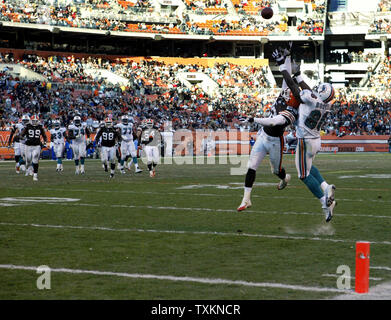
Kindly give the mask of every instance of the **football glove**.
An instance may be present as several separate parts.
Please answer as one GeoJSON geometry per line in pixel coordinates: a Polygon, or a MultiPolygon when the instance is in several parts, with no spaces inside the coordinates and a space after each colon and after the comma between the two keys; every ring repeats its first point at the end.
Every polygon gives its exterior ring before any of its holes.
{"type": "Polygon", "coordinates": [[[254,118],[253,117],[249,117],[247,120],[248,123],[253,123],[254,122],[254,118]]]}
{"type": "Polygon", "coordinates": [[[272,56],[274,60],[275,60],[277,65],[280,66],[285,63],[285,58],[286,58],[282,53],[280,50],[276,49],[273,53],[272,56]]]}

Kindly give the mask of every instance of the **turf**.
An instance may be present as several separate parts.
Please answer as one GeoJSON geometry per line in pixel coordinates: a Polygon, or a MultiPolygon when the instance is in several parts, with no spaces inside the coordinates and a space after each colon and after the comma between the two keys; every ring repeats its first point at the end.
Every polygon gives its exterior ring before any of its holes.
{"type": "MultiPolygon", "coordinates": [[[[36,284],[39,274],[32,270],[16,270],[0,267],[0,299],[194,299],[330,299],[338,293],[299,290],[299,287],[309,287],[337,289],[337,268],[341,265],[350,266],[353,277],[355,266],[355,242],[361,240],[371,241],[371,266],[391,267],[390,255],[391,199],[391,154],[319,154],[314,162],[327,181],[337,186],[336,197],[338,201],[333,220],[326,224],[319,203],[297,177],[293,155],[284,155],[284,165],[292,177],[290,185],[283,191],[276,190],[278,179],[270,173],[270,166],[266,158],[258,170],[252,199],[253,207],[241,213],[235,211],[241,200],[244,175],[230,175],[232,164],[184,164],[158,165],[156,178],[150,178],[144,165],[142,174],[129,173],[120,176],[119,171],[111,182],[98,161],[86,160],[86,175],[75,176],[72,162],[64,162],[64,173],[55,173],[55,162],[40,161],[39,182],[33,182],[31,177],[15,174],[13,162],[0,162],[0,265],[36,266],[45,265],[50,267],[145,275],[218,279],[256,283],[268,283],[292,287],[257,287],[223,283],[200,283],[188,281],[120,277],[111,275],[81,274],[51,272],[51,290],[38,290],[36,284]],[[62,201],[49,203],[44,200],[23,203],[19,197],[51,197],[79,199],[73,202],[62,201]]],[[[385,269],[371,269],[371,286],[391,280],[391,272],[385,269]]],[[[354,279],[350,282],[354,290],[354,279]]]]}

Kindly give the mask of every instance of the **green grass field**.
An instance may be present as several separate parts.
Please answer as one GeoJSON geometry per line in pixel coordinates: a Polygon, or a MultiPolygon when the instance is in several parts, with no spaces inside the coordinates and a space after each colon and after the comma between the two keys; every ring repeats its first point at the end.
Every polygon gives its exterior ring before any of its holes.
{"type": "MultiPolygon", "coordinates": [[[[355,269],[355,241],[362,240],[371,241],[371,287],[391,280],[391,227],[391,154],[319,154],[314,162],[327,181],[337,186],[336,197],[338,204],[331,222],[326,224],[319,203],[297,177],[293,155],[284,155],[285,168],[293,175],[290,185],[283,191],[276,190],[278,179],[271,174],[268,159],[264,160],[258,171],[252,199],[253,207],[239,214],[236,209],[242,199],[244,175],[230,175],[231,164],[178,165],[159,165],[156,178],[150,178],[145,165],[141,162],[142,174],[117,174],[111,182],[97,160],[86,160],[86,176],[75,176],[73,162],[65,162],[62,175],[55,172],[55,162],[44,161],[40,162],[39,181],[34,182],[23,174],[16,175],[13,162],[0,162],[0,299],[214,299],[328,299],[338,295],[336,269],[341,265],[350,266],[353,277],[355,269]],[[50,290],[38,290],[36,266],[46,265],[52,268],[50,290]],[[49,197],[62,198],[49,200],[25,197],[49,197]]],[[[351,284],[354,291],[354,279],[351,284]]]]}

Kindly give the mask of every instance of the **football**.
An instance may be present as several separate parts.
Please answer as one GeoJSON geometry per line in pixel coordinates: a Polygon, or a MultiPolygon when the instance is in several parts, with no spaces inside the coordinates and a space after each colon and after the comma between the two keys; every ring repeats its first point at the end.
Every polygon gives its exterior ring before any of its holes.
{"type": "Polygon", "coordinates": [[[264,7],[261,12],[261,15],[264,19],[268,19],[272,18],[273,14],[273,11],[271,7],[264,7]]]}

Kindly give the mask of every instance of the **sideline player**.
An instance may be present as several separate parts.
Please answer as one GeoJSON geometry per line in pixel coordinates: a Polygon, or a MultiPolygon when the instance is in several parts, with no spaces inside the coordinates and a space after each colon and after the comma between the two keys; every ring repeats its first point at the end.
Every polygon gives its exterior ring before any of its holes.
{"type": "Polygon", "coordinates": [[[101,145],[101,157],[106,173],[108,170],[108,165],[110,162],[110,178],[114,177],[115,170],[116,152],[116,144],[120,141],[121,137],[117,130],[113,126],[113,121],[109,118],[105,118],[105,126],[100,128],[95,138],[96,142],[100,141],[101,145]]]}
{"type": "Polygon", "coordinates": [[[278,97],[271,108],[271,116],[268,118],[249,118],[248,123],[256,122],[263,126],[258,132],[256,141],[251,150],[248,165],[248,170],[245,179],[244,193],[242,201],[237,210],[242,211],[251,206],[251,194],[256,175],[256,171],[267,154],[269,154],[269,158],[272,171],[280,180],[277,186],[278,191],[284,189],[287,185],[291,178],[290,174],[287,174],[282,164],[284,148],[284,134],[285,128],[292,124],[297,120],[299,103],[292,94],[289,88],[283,83],[282,89],[278,97]]]}
{"type": "MultiPolygon", "coordinates": [[[[137,151],[134,142],[134,137],[138,134],[134,128],[133,124],[129,121],[129,117],[126,115],[121,116],[121,122],[115,127],[119,129],[121,135],[120,156],[120,169],[121,173],[125,173],[124,169],[126,161],[131,157],[135,167],[135,173],[140,173],[143,171],[138,167],[137,151]]],[[[131,163],[126,167],[130,170],[131,163]]]]}
{"type": "Polygon", "coordinates": [[[62,159],[65,146],[66,131],[66,127],[61,127],[61,123],[58,119],[53,122],[53,127],[50,131],[51,137],[51,141],[53,144],[54,152],[56,156],[57,160],[57,163],[56,172],[62,172],[63,168],[62,159]]]}
{"type": "Polygon", "coordinates": [[[14,143],[15,165],[16,174],[20,174],[20,170],[24,171],[26,170],[25,163],[25,143],[26,139],[19,137],[24,128],[30,121],[30,117],[26,114],[22,116],[21,121],[15,124],[12,128],[9,140],[8,146],[11,147],[12,142],[14,143]]]}
{"type": "Polygon", "coordinates": [[[32,163],[33,171],[33,180],[38,182],[38,175],[39,161],[41,150],[41,136],[44,141],[44,147],[47,143],[47,138],[46,133],[43,127],[40,123],[38,116],[34,115],[31,119],[31,123],[28,123],[23,130],[20,137],[26,137],[26,148],[25,152],[26,158],[26,167],[28,168],[32,163]]]}
{"type": "Polygon", "coordinates": [[[325,216],[325,221],[328,222],[332,219],[334,208],[336,204],[335,197],[335,191],[336,187],[327,183],[318,170],[313,164],[316,154],[320,151],[321,145],[320,131],[332,108],[332,101],[334,98],[334,89],[330,83],[321,83],[312,90],[303,80],[300,75],[300,69],[296,70],[295,83],[288,71],[285,62],[286,58],[283,53],[276,51],[272,54],[277,63],[285,81],[300,102],[299,113],[299,118],[296,124],[296,135],[298,140],[296,150],[295,163],[299,178],[305,184],[315,197],[319,199],[325,216]]]}
{"type": "Polygon", "coordinates": [[[90,136],[90,132],[86,125],[82,123],[80,116],[74,116],[73,123],[68,126],[68,139],[72,141],[71,147],[73,152],[75,165],[76,168],[75,173],[76,175],[85,173],[85,161],[87,144],[87,140],[90,136]]]}
{"type": "Polygon", "coordinates": [[[142,121],[142,125],[138,132],[140,141],[139,145],[141,145],[145,152],[147,159],[147,166],[149,171],[150,177],[155,177],[156,173],[156,167],[160,159],[160,155],[159,151],[161,143],[161,135],[157,128],[154,128],[154,119],[145,119],[142,121]]]}

